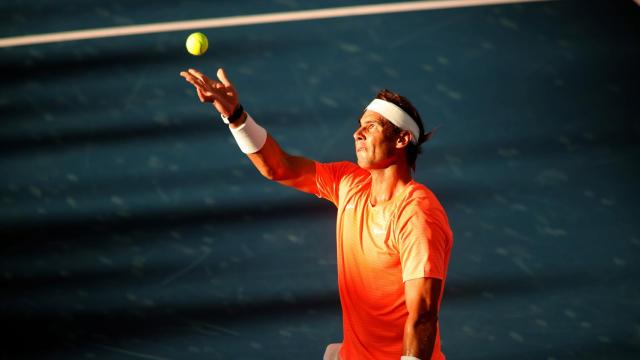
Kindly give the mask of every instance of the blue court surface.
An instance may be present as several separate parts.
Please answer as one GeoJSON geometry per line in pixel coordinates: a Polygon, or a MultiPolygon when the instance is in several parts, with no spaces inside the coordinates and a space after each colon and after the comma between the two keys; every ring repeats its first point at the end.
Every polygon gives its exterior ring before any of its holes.
{"type": "MultiPolygon", "coordinates": [[[[449,359],[640,359],[640,145],[640,7],[631,0],[559,1],[471,7],[160,33],[0,48],[0,223],[1,359],[321,359],[326,344],[342,340],[341,315],[336,281],[335,209],[331,203],[264,180],[240,151],[213,108],[199,102],[192,87],[177,74],[191,66],[211,75],[224,66],[245,107],[288,152],[321,161],[355,160],[352,134],[362,110],[380,88],[389,88],[410,98],[436,136],[424,145],[414,177],[434,190],[448,212],[455,240],[440,316],[443,350],[449,359]],[[202,57],[190,56],[183,47],[187,35],[198,30],[209,36],[210,50],[202,57]]],[[[0,6],[0,38],[72,30],[337,7],[382,1],[118,1],[1,1],[0,6]]]]}

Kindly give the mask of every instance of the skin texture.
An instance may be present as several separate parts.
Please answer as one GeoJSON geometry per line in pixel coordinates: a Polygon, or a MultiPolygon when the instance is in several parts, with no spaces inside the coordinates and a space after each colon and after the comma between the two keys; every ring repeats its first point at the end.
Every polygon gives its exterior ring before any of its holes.
{"type": "Polygon", "coordinates": [[[404,155],[404,149],[410,142],[410,133],[405,131],[396,136],[390,136],[385,129],[387,120],[377,113],[367,110],[360,119],[360,126],[353,134],[358,162],[359,166],[369,171],[372,177],[371,200],[371,205],[375,206],[378,202],[383,202],[392,198],[397,194],[403,191],[411,180],[411,172],[404,155]]]}
{"type": "Polygon", "coordinates": [[[402,354],[416,357],[420,359],[430,359],[432,355],[437,333],[438,309],[439,298],[442,286],[442,280],[433,278],[418,278],[420,279],[409,280],[405,282],[405,304],[409,313],[408,317],[405,323],[402,354]]]}
{"type": "MultiPolygon", "coordinates": [[[[408,131],[392,132],[385,130],[389,122],[376,112],[365,111],[360,120],[360,125],[353,135],[358,165],[371,173],[372,180],[371,191],[371,205],[390,200],[397,194],[403,191],[412,179],[411,170],[406,160],[405,149],[412,137],[408,131]]],[[[409,355],[425,360],[431,358],[437,330],[438,303],[442,286],[441,279],[421,278],[405,282],[405,302],[409,314],[405,324],[402,355],[409,355]]],[[[254,165],[263,176],[284,185],[300,187],[300,184],[312,184],[301,190],[311,193],[316,193],[315,181],[307,181],[315,178],[315,162],[306,158],[287,154],[269,134],[265,143],[259,151],[247,155],[254,165]]],[[[220,68],[217,72],[217,81],[192,68],[179,74],[194,86],[201,102],[212,104],[219,113],[227,116],[233,113],[239,103],[237,92],[229,80],[224,70],[220,68]]],[[[245,122],[247,115],[245,111],[240,119],[229,126],[233,129],[240,126],[245,122]]]]}

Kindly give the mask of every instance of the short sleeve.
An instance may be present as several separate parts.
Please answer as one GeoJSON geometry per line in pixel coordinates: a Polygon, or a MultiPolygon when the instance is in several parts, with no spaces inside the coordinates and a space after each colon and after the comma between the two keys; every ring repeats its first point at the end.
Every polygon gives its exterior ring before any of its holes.
{"type": "Polygon", "coordinates": [[[403,281],[426,277],[444,279],[446,270],[447,248],[447,238],[441,222],[438,218],[438,213],[428,209],[428,200],[423,199],[408,206],[403,210],[399,218],[397,226],[398,247],[402,268],[403,281]]]}
{"type": "Polygon", "coordinates": [[[353,181],[354,177],[363,175],[364,170],[354,163],[344,161],[346,162],[322,163],[316,161],[316,178],[317,196],[331,201],[334,205],[338,206],[340,199],[340,189],[341,183],[348,181],[353,181]]]}

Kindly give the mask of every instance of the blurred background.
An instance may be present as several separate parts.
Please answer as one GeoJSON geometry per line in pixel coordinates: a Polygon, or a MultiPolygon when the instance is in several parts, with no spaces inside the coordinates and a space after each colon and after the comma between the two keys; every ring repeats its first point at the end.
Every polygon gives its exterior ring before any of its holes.
{"type": "MultiPolygon", "coordinates": [[[[207,34],[211,47],[203,57],[190,56],[183,47],[188,31],[0,48],[0,245],[0,312],[4,333],[0,355],[4,359],[321,359],[326,344],[342,340],[335,256],[335,208],[328,202],[263,180],[240,151],[212,107],[200,103],[194,91],[177,73],[191,66],[211,75],[223,66],[238,89],[243,106],[290,152],[321,161],[355,160],[352,135],[362,110],[380,88],[389,88],[410,98],[436,136],[423,146],[415,177],[435,192],[447,210],[455,239],[440,317],[443,349],[449,359],[637,359],[640,355],[639,119],[640,7],[631,0],[557,1],[400,13],[212,29],[193,29],[207,34]]],[[[144,1],[4,0],[0,3],[0,38],[71,30],[356,5],[383,1],[144,1]]]]}

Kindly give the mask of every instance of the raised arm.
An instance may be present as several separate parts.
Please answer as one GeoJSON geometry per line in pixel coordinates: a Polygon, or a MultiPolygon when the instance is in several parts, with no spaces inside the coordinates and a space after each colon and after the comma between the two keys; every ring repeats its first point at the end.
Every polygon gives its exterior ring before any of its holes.
{"type": "MultiPolygon", "coordinates": [[[[293,156],[283,151],[274,138],[267,134],[266,141],[258,150],[245,153],[262,175],[268,179],[276,181],[284,185],[290,186],[306,192],[316,193],[315,176],[315,165],[313,161],[303,157],[293,156]]],[[[221,67],[217,72],[218,81],[213,80],[193,68],[179,74],[195,87],[200,101],[211,103],[220,114],[229,117],[239,108],[240,104],[237,92],[224,71],[221,67]]],[[[238,120],[228,125],[232,132],[243,128],[248,118],[248,113],[243,111],[238,120]]]]}

